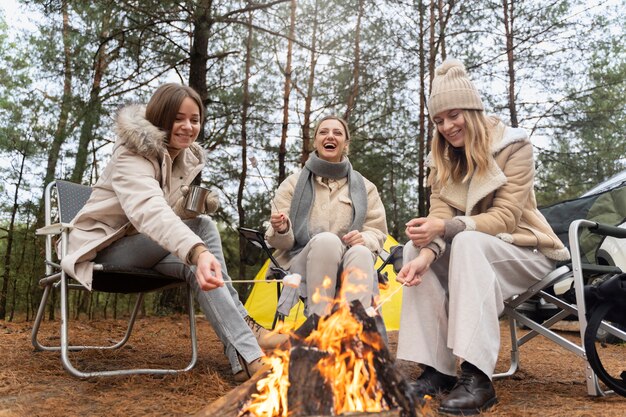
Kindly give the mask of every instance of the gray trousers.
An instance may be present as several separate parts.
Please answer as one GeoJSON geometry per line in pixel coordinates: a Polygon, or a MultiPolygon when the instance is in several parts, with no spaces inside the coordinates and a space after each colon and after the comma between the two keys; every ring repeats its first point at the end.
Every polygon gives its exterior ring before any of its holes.
{"type": "MultiPolygon", "coordinates": [[[[491,378],[494,371],[500,347],[499,316],[503,311],[505,300],[524,291],[554,269],[555,263],[533,248],[524,248],[513,245],[493,236],[474,231],[464,231],[455,236],[447,251],[433,263],[419,285],[403,289],[403,296],[397,354],[398,358],[430,366],[445,374],[455,375],[457,358],[473,364],[491,378]]],[[[417,256],[419,250],[410,241],[404,247],[404,262],[409,261],[417,256]]]]}
{"type": "Polygon", "coordinates": [[[376,271],[374,265],[375,257],[367,247],[359,245],[348,248],[335,233],[323,232],[313,236],[301,252],[294,256],[291,263],[290,272],[300,274],[303,278],[300,290],[301,295],[306,297],[306,315],[314,313],[320,316],[324,316],[330,313],[332,302],[336,295],[338,273],[345,271],[340,287],[351,289],[345,293],[347,301],[359,300],[365,309],[372,304],[372,295],[378,292],[376,271]],[[317,290],[321,296],[320,301],[316,303],[312,301],[317,290]],[[321,285],[327,276],[330,280],[330,285],[326,286],[321,285]]]}
{"type": "Polygon", "coordinates": [[[125,265],[153,269],[165,275],[183,278],[190,284],[196,299],[205,316],[224,345],[226,354],[230,362],[233,373],[237,373],[242,369],[237,356],[237,352],[249,363],[263,355],[255,337],[244,319],[248,313],[239,299],[238,294],[230,282],[226,267],[219,233],[215,224],[209,217],[199,216],[194,219],[184,221],[186,225],[204,241],[210,251],[220,261],[225,286],[208,291],[203,291],[199,288],[195,275],[195,266],[188,266],[176,256],[170,253],[145,235],[141,234],[124,237],[98,253],[96,262],[109,261],[121,266],[125,265]]]}

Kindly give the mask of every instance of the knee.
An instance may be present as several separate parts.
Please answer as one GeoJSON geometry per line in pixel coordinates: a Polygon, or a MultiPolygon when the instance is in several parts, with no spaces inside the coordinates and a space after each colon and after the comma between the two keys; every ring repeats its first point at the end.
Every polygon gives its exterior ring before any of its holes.
{"type": "Polygon", "coordinates": [[[185,224],[198,236],[205,241],[210,238],[219,237],[219,232],[215,223],[210,217],[201,215],[196,217],[192,219],[184,220],[185,224]]]}
{"type": "Polygon", "coordinates": [[[468,249],[466,248],[474,248],[478,246],[484,233],[479,232],[475,231],[463,231],[455,235],[450,246],[450,250],[454,252],[456,248],[468,249]]]}
{"type": "Polygon", "coordinates": [[[341,259],[343,251],[343,244],[340,238],[333,233],[328,232],[324,232],[318,234],[311,238],[310,245],[311,245],[311,249],[310,253],[314,253],[317,256],[329,257],[331,259],[341,259]]]}
{"type": "Polygon", "coordinates": [[[358,245],[349,248],[344,256],[344,259],[349,259],[354,260],[354,263],[356,263],[363,268],[373,268],[374,264],[374,257],[371,251],[366,247],[362,245],[358,245]]]}

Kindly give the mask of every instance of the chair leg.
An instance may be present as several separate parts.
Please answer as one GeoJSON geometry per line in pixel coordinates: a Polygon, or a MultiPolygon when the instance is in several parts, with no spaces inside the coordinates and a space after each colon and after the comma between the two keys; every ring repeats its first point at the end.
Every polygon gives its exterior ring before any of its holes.
{"type": "MultiPolygon", "coordinates": [[[[67,300],[68,288],[67,277],[65,273],[61,274],[61,344],[60,348],[61,352],[61,359],[63,366],[68,373],[79,378],[85,378],[103,376],[117,376],[139,374],[153,374],[158,375],[175,374],[191,370],[195,365],[197,361],[197,339],[195,325],[195,316],[193,306],[193,293],[187,284],[188,300],[188,312],[190,323],[190,335],[192,346],[192,356],[190,362],[185,368],[179,369],[166,369],[144,368],[124,369],[104,371],[83,372],[72,365],[69,355],[70,350],[78,350],[77,348],[89,349],[94,347],[78,347],[69,345],[68,322],[69,316],[67,300]]],[[[143,300],[143,292],[139,295],[129,322],[129,326],[123,339],[107,349],[118,348],[124,345],[129,338],[139,309],[143,300]]]]}
{"type": "MultiPolygon", "coordinates": [[[[283,322],[285,317],[283,317],[285,316],[277,311],[276,310],[274,317],[271,328],[271,330],[274,330],[278,322],[283,322]]],[[[280,299],[281,293],[281,288],[280,283],[276,283],[277,297],[277,304],[280,299]]]]}
{"type": "MultiPolygon", "coordinates": [[[[45,314],[45,310],[50,294],[54,289],[54,283],[48,283],[45,287],[33,326],[31,334],[31,341],[36,351],[57,351],[61,350],[61,346],[50,346],[41,344],[38,339],[39,330],[45,314]]],[[[108,350],[117,349],[125,345],[129,338],[133,328],[134,322],[143,301],[143,294],[139,294],[129,321],[128,327],[123,338],[114,344],[105,346],[73,345],[68,345],[68,351],[78,351],[88,349],[108,350]]]]}
{"type": "Polygon", "coordinates": [[[45,286],[40,303],[33,326],[31,334],[31,340],[32,344],[36,351],[51,350],[58,350],[60,347],[51,347],[43,345],[38,341],[38,334],[43,317],[45,313],[45,309],[53,284],[50,283],[45,286]]]}
{"type": "Polygon", "coordinates": [[[492,375],[494,379],[498,379],[514,375],[517,370],[519,366],[519,349],[517,335],[517,322],[513,317],[509,315],[509,322],[511,341],[510,364],[510,368],[505,372],[492,375]]]}

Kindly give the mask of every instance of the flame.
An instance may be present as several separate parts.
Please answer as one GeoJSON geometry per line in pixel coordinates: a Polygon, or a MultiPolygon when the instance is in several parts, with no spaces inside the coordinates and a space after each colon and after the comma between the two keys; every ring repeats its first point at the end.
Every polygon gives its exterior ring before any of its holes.
{"type": "MultiPolygon", "coordinates": [[[[375,353],[384,344],[378,334],[371,335],[363,332],[363,325],[351,314],[346,295],[351,292],[364,290],[362,285],[343,285],[339,297],[333,301],[335,310],[331,315],[320,318],[317,327],[302,341],[304,345],[316,348],[327,353],[317,364],[317,369],[332,389],[334,401],[334,415],[346,412],[378,412],[389,409],[383,398],[383,392],[378,381],[374,365],[375,353]]],[[[267,376],[259,380],[256,385],[257,392],[251,396],[251,402],[241,410],[240,416],[248,414],[259,417],[288,417],[287,391],[290,385],[288,372],[289,366],[289,350],[277,350],[271,354],[268,361],[271,365],[271,371],[267,376]]],[[[365,274],[357,270],[346,270],[343,275],[354,274],[359,278],[366,278],[365,274]]],[[[313,297],[312,302],[318,302],[323,298],[318,289],[313,297]]],[[[329,285],[332,281],[326,277],[323,285],[329,285]]]]}
{"type": "Polygon", "coordinates": [[[289,352],[286,350],[279,350],[269,357],[267,361],[271,366],[272,371],[264,378],[258,381],[256,385],[257,392],[251,395],[252,402],[247,407],[243,409],[241,415],[247,412],[255,416],[288,417],[287,400],[287,392],[290,385],[288,377],[289,361],[289,352]]]}

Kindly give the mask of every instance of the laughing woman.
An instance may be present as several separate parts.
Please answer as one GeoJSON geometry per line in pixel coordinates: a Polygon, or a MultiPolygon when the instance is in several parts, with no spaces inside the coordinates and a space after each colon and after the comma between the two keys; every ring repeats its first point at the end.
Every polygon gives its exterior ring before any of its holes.
{"type": "Polygon", "coordinates": [[[314,131],[314,149],[303,169],[287,178],[278,188],[266,237],[269,243],[277,249],[276,258],[279,264],[291,272],[300,274],[303,278],[300,289],[291,291],[287,287],[284,295],[285,305],[279,306],[279,311],[286,314],[295,303],[298,295],[306,299],[306,314],[326,315],[330,312],[331,302],[341,285],[354,284],[356,291],[346,292],[347,301],[359,300],[366,309],[372,304],[373,295],[378,291],[377,275],[374,264],[377,253],[381,250],[387,234],[385,210],[375,185],[354,170],[347,156],[350,142],[350,137],[346,122],[337,116],[327,116],[320,120],[314,131]],[[317,290],[322,295],[320,302],[311,302],[317,290]],[[348,271],[338,285],[338,274],[343,270],[348,271]],[[322,285],[325,277],[331,278],[331,285],[322,285]]]}
{"type": "MultiPolygon", "coordinates": [[[[63,258],[62,267],[71,276],[90,289],[94,262],[114,261],[116,265],[153,269],[165,275],[183,278],[190,283],[202,310],[223,343],[237,381],[243,381],[260,368],[263,353],[259,345],[264,343],[267,349],[283,341],[266,339],[279,337],[264,332],[248,315],[228,277],[218,230],[210,217],[184,210],[184,191],[201,172],[205,164],[205,156],[201,147],[195,143],[202,125],[204,112],[200,96],[190,87],[172,83],[163,85],[156,90],[146,106],[134,105],[123,108],[118,114],[116,127],[117,137],[112,156],[84,207],[76,216],[69,236],[67,256],[63,258]]],[[[215,210],[215,204],[208,200],[203,211],[208,214],[215,210]]]]}
{"type": "Polygon", "coordinates": [[[498,355],[500,339],[498,318],[504,307],[503,301],[526,290],[553,269],[556,260],[566,260],[570,255],[537,208],[533,187],[534,179],[533,147],[524,129],[506,127],[498,118],[486,116],[480,96],[467,76],[464,66],[458,60],[447,60],[436,70],[428,106],[430,116],[436,127],[430,158],[430,210],[427,217],[408,221],[406,232],[410,242],[405,246],[403,266],[396,279],[408,286],[404,289],[397,357],[422,364],[425,370],[414,384],[421,395],[445,394],[439,412],[466,415],[479,413],[497,403],[496,394],[491,380],[498,355]],[[456,360],[461,362],[461,375],[457,379],[456,360]]]}

